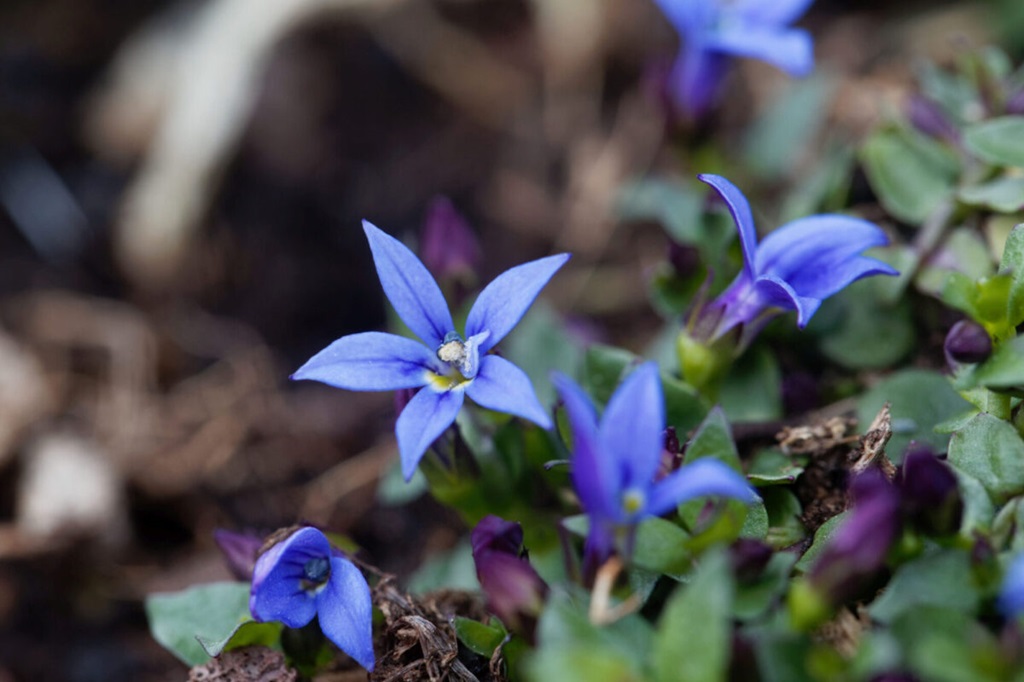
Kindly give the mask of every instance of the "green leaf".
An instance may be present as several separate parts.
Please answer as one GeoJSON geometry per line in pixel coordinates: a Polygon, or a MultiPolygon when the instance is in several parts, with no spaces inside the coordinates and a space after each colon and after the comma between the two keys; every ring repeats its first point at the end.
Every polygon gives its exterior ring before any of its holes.
{"type": "Polygon", "coordinates": [[[890,623],[902,614],[926,606],[940,606],[973,615],[977,610],[980,598],[972,583],[969,552],[949,549],[937,551],[917,558],[899,567],[883,593],[868,609],[873,618],[884,623],[890,623]]]}
{"type": "Polygon", "coordinates": [[[912,321],[910,300],[902,299],[893,304],[882,299],[887,278],[873,277],[856,282],[825,303],[810,325],[810,331],[819,336],[822,352],[831,360],[849,369],[878,369],[892,366],[916,348],[916,335],[912,321]]]}
{"type": "Polygon", "coordinates": [[[949,444],[948,460],[958,469],[976,478],[995,500],[1004,500],[1024,491],[1024,441],[1011,424],[985,413],[979,413],[962,429],[953,434],[949,444]]]}
{"type": "Polygon", "coordinates": [[[766,613],[770,606],[780,598],[784,593],[797,557],[793,552],[776,552],[771,558],[761,575],[754,582],[737,584],[733,607],[733,617],[742,620],[752,620],[766,613]]]}
{"type": "Polygon", "coordinates": [[[968,149],[984,160],[997,165],[1024,167],[1024,116],[1004,116],[972,125],[964,130],[964,142],[968,149]]]}
{"type": "Polygon", "coordinates": [[[977,530],[985,531],[991,526],[995,513],[995,507],[986,489],[978,479],[954,467],[954,471],[958,480],[958,484],[964,504],[964,512],[960,532],[963,537],[973,538],[973,533],[977,530]]]}
{"type": "Polygon", "coordinates": [[[911,369],[895,373],[863,395],[858,402],[857,413],[859,424],[868,425],[885,402],[890,402],[893,427],[893,435],[886,449],[890,459],[897,463],[901,462],[904,450],[911,440],[928,444],[938,452],[946,451],[949,436],[935,432],[934,426],[969,409],[971,405],[955,392],[945,377],[930,371],[911,369]]]}
{"type": "Polygon", "coordinates": [[[782,417],[781,371],[773,353],[764,347],[755,347],[742,355],[730,368],[722,384],[718,397],[722,408],[731,421],[744,421],[753,422],[774,420],[782,417]]]}
{"type": "Polygon", "coordinates": [[[481,656],[490,657],[498,646],[505,640],[506,633],[503,628],[490,626],[468,618],[456,616],[453,625],[458,638],[468,649],[481,656]]]}
{"type": "Polygon", "coordinates": [[[830,542],[837,529],[849,515],[849,509],[825,521],[816,531],[811,545],[796,563],[795,568],[802,573],[808,571],[830,542]]]}
{"type": "Polygon", "coordinates": [[[958,196],[960,200],[970,205],[979,206],[1006,213],[1014,212],[1024,207],[1024,178],[1018,177],[1003,177],[980,184],[965,187],[960,190],[958,196]]]}
{"type": "Polygon", "coordinates": [[[654,642],[653,655],[654,679],[658,682],[702,682],[724,679],[728,665],[731,646],[731,616],[734,588],[731,570],[725,552],[717,551],[706,554],[691,583],[676,590],[669,599],[659,620],[654,642]]]}
{"type": "Polygon", "coordinates": [[[1018,224],[1012,230],[1006,240],[1000,264],[1000,272],[1011,274],[1011,281],[1007,303],[1007,315],[1009,325],[1015,327],[1024,322],[1024,224],[1018,224]]]}
{"type": "Polygon", "coordinates": [[[897,218],[912,225],[919,225],[951,196],[954,184],[959,174],[959,164],[955,156],[945,147],[913,130],[890,128],[877,131],[870,136],[861,149],[861,159],[871,185],[886,210],[897,218]]]}
{"type": "Polygon", "coordinates": [[[689,534],[671,522],[657,517],[653,517],[645,520],[637,526],[631,563],[641,568],[670,576],[679,579],[689,571],[693,555],[688,548],[689,534]]]}
{"type": "Polygon", "coordinates": [[[630,368],[641,360],[638,356],[625,350],[607,345],[596,344],[589,347],[584,357],[584,369],[583,384],[585,388],[598,404],[602,405],[606,404],[615,390],[630,368]]]}
{"type": "Polygon", "coordinates": [[[422,563],[408,580],[408,590],[415,594],[421,594],[442,588],[447,589],[479,590],[479,583],[476,577],[476,572],[471,549],[468,539],[463,539],[451,549],[433,556],[422,563]]]}
{"type": "Polygon", "coordinates": [[[795,462],[792,456],[786,454],[776,448],[766,448],[756,452],[751,462],[747,475],[748,479],[757,486],[780,485],[786,485],[794,483],[796,479],[804,470],[803,462],[795,462]]]}
{"type": "Polygon", "coordinates": [[[905,666],[920,679],[938,682],[992,682],[1011,679],[1007,671],[999,672],[1001,656],[994,636],[974,620],[966,618],[960,609],[924,605],[906,610],[893,621],[890,630],[896,640],[895,644],[905,656],[905,666]]]}
{"type": "Polygon", "coordinates": [[[984,362],[974,368],[971,379],[973,384],[996,390],[1008,391],[1012,389],[1017,393],[1024,389],[1024,335],[1020,335],[1008,342],[1003,344],[984,362]]]}
{"type": "Polygon", "coordinates": [[[684,452],[686,464],[705,457],[712,457],[728,465],[736,471],[742,474],[742,468],[729,424],[724,412],[721,408],[715,407],[708,414],[704,421],[687,444],[684,452]]]}
{"type": "Polygon", "coordinates": [[[780,549],[788,547],[801,540],[806,536],[806,529],[800,519],[802,509],[799,501],[796,497],[788,488],[780,487],[761,488],[760,493],[769,518],[769,528],[765,541],[775,549],[780,549]]]}
{"type": "Polygon", "coordinates": [[[280,624],[257,624],[252,620],[249,610],[249,584],[240,582],[219,582],[192,587],[180,592],[151,594],[146,599],[145,608],[151,632],[155,640],[189,666],[203,664],[213,655],[230,646],[256,643],[269,644],[277,640],[280,633],[280,624]]]}
{"type": "Polygon", "coordinates": [[[522,369],[530,379],[542,404],[551,404],[555,399],[555,392],[550,381],[551,371],[559,371],[569,376],[575,376],[582,362],[584,353],[581,344],[568,333],[554,309],[542,300],[537,300],[502,344],[502,354],[522,369]]]}

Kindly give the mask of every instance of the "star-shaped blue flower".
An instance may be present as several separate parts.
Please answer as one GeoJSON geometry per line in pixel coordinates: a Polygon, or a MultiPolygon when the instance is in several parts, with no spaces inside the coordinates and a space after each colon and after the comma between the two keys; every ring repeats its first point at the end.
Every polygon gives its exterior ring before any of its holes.
{"type": "Polygon", "coordinates": [[[711,104],[731,57],[747,57],[769,62],[793,76],[806,76],[813,68],[813,42],[807,31],[787,27],[804,13],[814,0],[655,0],[682,38],[682,45],[670,75],[670,87],[676,101],[692,116],[700,116],[711,104]]]}
{"type": "Polygon", "coordinates": [[[509,361],[488,352],[511,331],[552,276],[570,258],[568,254],[550,256],[511,268],[497,277],[479,295],[467,316],[465,336],[458,334],[441,290],[426,268],[408,248],[367,221],[362,222],[384,292],[403,321],[423,342],[382,332],[357,333],[340,338],[316,355],[291,376],[295,379],[314,379],[343,389],[375,391],[420,388],[401,412],[395,427],[404,475],[408,481],[429,446],[453,423],[467,395],[486,408],[519,416],[550,429],[551,419],[541,405],[526,374],[509,361]]]}
{"type": "Polygon", "coordinates": [[[732,497],[750,503],[758,498],[743,478],[719,460],[703,458],[682,467],[659,480],[655,479],[662,453],[665,418],[662,390],[657,365],[649,361],[640,366],[619,386],[610,399],[599,422],[594,406],[582,390],[564,375],[557,374],[552,378],[565,406],[573,437],[572,481],[583,507],[590,518],[590,529],[587,541],[587,554],[600,562],[614,549],[617,531],[634,526],[645,518],[664,514],[686,500],[709,495],[732,497]]]}
{"type": "Polygon", "coordinates": [[[714,316],[711,339],[717,338],[739,324],[752,324],[779,309],[796,310],[799,327],[804,327],[824,300],[860,278],[876,274],[897,275],[897,271],[886,263],[860,255],[865,249],[889,244],[885,233],[875,225],[865,220],[839,215],[817,215],[795,220],[773,231],[759,245],[749,203],[737,187],[721,176],[704,174],[697,177],[717,191],[728,206],[738,230],[743,257],[743,269],[732,283],[705,311],[705,317],[714,316]]]}
{"type": "Polygon", "coordinates": [[[321,531],[305,526],[269,549],[258,558],[254,569],[249,606],[254,619],[261,622],[278,621],[291,628],[304,627],[317,615],[323,634],[367,670],[372,671],[375,663],[372,636],[372,604],[369,586],[362,574],[350,561],[334,555],[327,539],[321,531]]]}

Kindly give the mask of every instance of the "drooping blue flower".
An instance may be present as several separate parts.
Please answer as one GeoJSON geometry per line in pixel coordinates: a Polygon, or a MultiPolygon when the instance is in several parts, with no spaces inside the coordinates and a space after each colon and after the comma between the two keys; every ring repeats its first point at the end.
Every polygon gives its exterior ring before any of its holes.
{"type": "Polygon", "coordinates": [[[617,532],[633,526],[645,518],[664,514],[686,500],[709,495],[721,495],[752,503],[758,497],[742,477],[718,460],[703,458],[685,465],[660,479],[656,479],[662,453],[665,416],[661,385],[656,363],[648,362],[640,366],[619,386],[610,399],[600,420],[591,401],[575,383],[563,375],[555,374],[553,380],[565,405],[573,437],[572,480],[578,496],[591,522],[586,553],[600,562],[614,549],[617,532]]]}
{"type": "Polygon", "coordinates": [[[372,671],[375,663],[372,635],[372,604],[369,586],[359,569],[349,561],[333,553],[327,539],[321,531],[311,527],[303,527],[265,552],[257,560],[253,575],[249,607],[254,619],[261,622],[278,621],[291,628],[306,626],[316,616],[324,635],[367,670],[372,671]]]}
{"type": "Polygon", "coordinates": [[[806,31],[788,27],[812,4],[813,0],[655,0],[662,11],[681,36],[682,44],[670,76],[670,89],[679,105],[692,116],[698,117],[710,107],[731,57],[745,57],[757,59],[770,63],[792,76],[806,76],[814,66],[812,39],[806,31]]]}
{"type": "Polygon", "coordinates": [[[570,258],[568,254],[554,255],[514,267],[495,278],[480,294],[469,312],[464,337],[456,331],[449,309],[433,276],[408,248],[367,221],[362,222],[384,292],[401,319],[423,342],[383,332],[367,332],[343,336],[313,357],[291,376],[295,379],[311,379],[349,390],[368,391],[419,389],[398,416],[396,432],[404,477],[410,479],[426,450],[454,421],[467,395],[483,407],[528,419],[544,428],[550,428],[550,418],[541,405],[525,372],[504,358],[487,353],[513,329],[550,278],[570,258]]]}
{"type": "Polygon", "coordinates": [[[1024,552],[1018,554],[1011,562],[1005,574],[998,598],[998,605],[1000,610],[1006,618],[1014,619],[1024,613],[1024,552]]]}
{"type": "Polygon", "coordinates": [[[704,174],[697,177],[715,189],[728,206],[738,230],[743,258],[743,269],[732,283],[702,314],[711,330],[705,337],[712,340],[721,336],[737,325],[755,325],[779,310],[796,310],[798,326],[804,327],[824,300],[860,278],[876,274],[898,275],[897,271],[886,263],[860,254],[868,248],[887,245],[888,239],[881,229],[868,221],[841,215],[817,215],[795,220],[775,230],[758,244],[752,213],[746,198],[733,184],[721,176],[704,174]]]}

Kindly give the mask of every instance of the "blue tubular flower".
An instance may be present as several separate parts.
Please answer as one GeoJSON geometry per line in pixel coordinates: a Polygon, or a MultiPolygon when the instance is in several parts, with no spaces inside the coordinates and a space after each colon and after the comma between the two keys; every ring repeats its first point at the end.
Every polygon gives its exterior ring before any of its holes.
{"type": "Polygon", "coordinates": [[[671,88],[677,102],[692,116],[699,116],[710,106],[731,57],[750,57],[771,63],[792,76],[805,76],[813,69],[813,45],[811,37],[803,30],[787,27],[801,16],[814,0],[655,0],[662,11],[680,34],[683,42],[671,75],[671,88]]]}
{"type": "Polygon", "coordinates": [[[777,229],[758,244],[751,209],[745,197],[732,183],[720,176],[704,174],[697,177],[717,191],[727,204],[739,232],[744,268],[734,281],[708,308],[707,313],[718,316],[709,339],[718,338],[737,325],[751,323],[773,309],[796,310],[798,315],[798,326],[804,327],[823,301],[860,278],[878,274],[897,275],[897,271],[885,263],[859,254],[866,249],[888,244],[887,237],[881,229],[865,220],[839,215],[817,215],[796,220],[777,229]]]}
{"type": "Polygon", "coordinates": [[[333,555],[328,540],[321,531],[311,527],[303,527],[259,556],[253,575],[250,600],[250,612],[257,621],[278,621],[291,628],[305,627],[316,615],[324,635],[367,670],[372,671],[374,667],[372,632],[372,605],[369,587],[361,572],[348,560],[333,555]]]}
{"type": "Polygon", "coordinates": [[[572,479],[579,498],[591,521],[586,553],[601,562],[613,550],[616,530],[633,526],[645,518],[664,514],[686,500],[707,495],[720,495],[751,502],[758,498],[743,478],[723,463],[712,459],[702,459],[682,467],[659,480],[654,480],[662,453],[665,419],[661,386],[656,363],[648,362],[637,368],[613,394],[599,423],[592,403],[579,387],[564,375],[557,374],[552,378],[564,402],[573,436],[572,479]]]}
{"type": "Polygon", "coordinates": [[[998,599],[998,605],[1000,610],[1007,619],[1014,619],[1024,613],[1024,553],[1020,553],[1012,560],[1004,578],[998,599]]]}
{"type": "Polygon", "coordinates": [[[423,341],[377,332],[358,333],[340,338],[317,354],[291,376],[295,379],[311,379],[349,390],[392,390],[420,388],[401,413],[395,426],[404,477],[410,479],[427,448],[452,424],[467,394],[481,406],[528,419],[544,428],[550,428],[551,420],[537,398],[526,374],[508,360],[487,353],[511,331],[555,272],[569,259],[568,254],[554,255],[514,267],[498,276],[480,294],[469,313],[464,337],[457,332],[440,288],[424,266],[408,248],[367,221],[363,223],[384,292],[405,324],[423,341]]]}

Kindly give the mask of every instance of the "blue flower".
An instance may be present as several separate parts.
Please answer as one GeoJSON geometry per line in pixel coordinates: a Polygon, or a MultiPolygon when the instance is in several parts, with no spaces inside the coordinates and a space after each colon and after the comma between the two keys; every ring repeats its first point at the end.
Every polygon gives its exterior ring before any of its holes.
{"type": "Polygon", "coordinates": [[[357,333],[340,338],[312,358],[291,376],[295,379],[313,379],[343,389],[375,391],[419,388],[397,418],[396,433],[404,477],[410,479],[426,450],[454,422],[467,394],[480,406],[525,418],[545,428],[550,428],[550,420],[525,373],[509,361],[488,352],[511,331],[555,272],[569,259],[568,253],[551,256],[511,268],[492,281],[480,294],[467,316],[465,337],[457,332],[441,290],[426,268],[407,247],[366,221],[362,222],[384,292],[405,324],[423,341],[380,332],[357,333]]]}
{"type": "Polygon", "coordinates": [[[771,63],[792,76],[806,76],[813,68],[813,42],[807,31],[789,28],[789,24],[798,19],[814,0],[656,0],[664,14],[680,34],[683,42],[670,76],[672,91],[678,103],[693,116],[699,116],[710,106],[731,57],[748,57],[771,63]]]}
{"type": "Polygon", "coordinates": [[[312,527],[303,527],[265,552],[257,560],[253,576],[249,606],[253,617],[259,622],[278,621],[291,628],[301,628],[317,616],[324,635],[367,670],[372,671],[374,667],[372,631],[372,604],[369,586],[360,571],[349,560],[333,555],[329,542],[322,532],[312,527]]]}
{"type": "Polygon", "coordinates": [[[553,379],[565,405],[573,437],[572,481],[582,505],[591,519],[586,554],[601,562],[613,550],[618,530],[631,527],[647,517],[662,515],[686,500],[707,495],[719,495],[736,498],[749,503],[758,498],[742,477],[718,460],[703,458],[686,465],[656,481],[656,474],[661,459],[665,418],[660,378],[656,363],[648,362],[637,368],[612,395],[599,422],[593,405],[579,387],[564,375],[556,374],[553,379]]]}
{"type": "Polygon", "coordinates": [[[1019,553],[1012,561],[1005,575],[998,599],[998,605],[1000,610],[1006,618],[1013,619],[1024,613],[1024,553],[1019,553]]]}
{"type": "Polygon", "coordinates": [[[717,191],[727,204],[738,230],[743,257],[743,269],[732,283],[702,314],[703,324],[712,330],[704,336],[712,340],[741,324],[755,327],[780,309],[797,311],[799,327],[804,327],[824,300],[860,278],[877,274],[898,275],[897,271],[884,262],[860,255],[865,249],[888,244],[888,239],[881,229],[868,221],[841,215],[818,215],[795,220],[772,232],[758,245],[751,208],[745,197],[732,183],[720,176],[705,174],[697,177],[717,191]]]}

